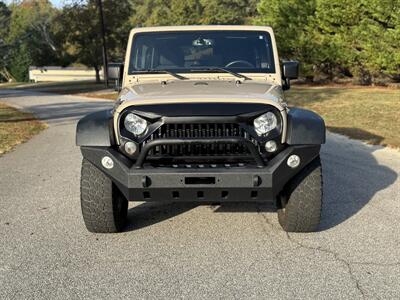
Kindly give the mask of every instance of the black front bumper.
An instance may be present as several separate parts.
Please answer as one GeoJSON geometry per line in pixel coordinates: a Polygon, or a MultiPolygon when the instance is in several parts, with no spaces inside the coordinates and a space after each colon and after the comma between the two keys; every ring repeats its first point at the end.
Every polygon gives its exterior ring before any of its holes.
{"type": "Polygon", "coordinates": [[[139,168],[119,152],[109,147],[81,147],[82,155],[108,176],[126,197],[129,201],[208,201],[225,202],[240,201],[252,201],[275,202],[277,196],[291,179],[315,158],[319,155],[320,145],[300,145],[286,148],[263,166],[221,167],[214,168],[160,167],[145,167],[139,168]],[[287,164],[287,158],[293,154],[299,155],[301,162],[297,168],[290,168],[287,164]],[[113,159],[115,166],[111,169],[105,169],[100,162],[105,155],[113,159]]]}

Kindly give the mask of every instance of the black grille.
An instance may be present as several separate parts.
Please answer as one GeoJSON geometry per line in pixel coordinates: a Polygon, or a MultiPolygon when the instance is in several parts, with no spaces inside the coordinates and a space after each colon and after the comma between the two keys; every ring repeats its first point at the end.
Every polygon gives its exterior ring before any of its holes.
{"type": "MultiPolygon", "coordinates": [[[[249,136],[247,132],[237,124],[233,123],[198,123],[194,124],[165,124],[152,134],[146,142],[157,139],[168,138],[217,138],[242,137],[251,140],[255,143],[249,136]]],[[[152,149],[149,153],[148,158],[167,157],[203,156],[207,157],[212,156],[249,156],[250,154],[246,145],[224,143],[220,144],[214,144],[201,145],[170,145],[158,146],[152,149]]]]}

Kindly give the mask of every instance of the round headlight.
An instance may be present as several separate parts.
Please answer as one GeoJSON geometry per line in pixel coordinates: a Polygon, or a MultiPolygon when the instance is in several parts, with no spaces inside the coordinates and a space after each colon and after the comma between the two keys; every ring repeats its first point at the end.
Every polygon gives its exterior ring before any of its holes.
{"type": "Polygon", "coordinates": [[[274,113],[270,112],[267,112],[254,120],[254,124],[255,130],[256,131],[258,135],[263,135],[269,132],[277,127],[277,119],[274,113]]]}
{"type": "Polygon", "coordinates": [[[140,117],[132,113],[128,113],[130,114],[127,114],[124,121],[124,125],[126,129],[135,135],[138,136],[142,134],[146,131],[148,125],[147,121],[140,117]]]}

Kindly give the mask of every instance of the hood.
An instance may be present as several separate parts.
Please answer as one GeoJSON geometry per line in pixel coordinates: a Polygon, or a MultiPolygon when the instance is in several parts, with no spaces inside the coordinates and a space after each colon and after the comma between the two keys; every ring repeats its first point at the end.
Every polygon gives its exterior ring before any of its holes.
{"type": "Polygon", "coordinates": [[[166,100],[172,100],[175,102],[201,102],[213,99],[217,102],[232,101],[233,99],[240,100],[247,102],[274,102],[278,103],[282,100],[283,94],[281,86],[272,84],[265,82],[260,82],[249,80],[244,81],[226,80],[181,80],[177,81],[151,82],[136,84],[124,89],[120,95],[120,101],[127,101],[140,102],[140,104],[150,104],[158,101],[158,103],[171,102],[166,100]]]}

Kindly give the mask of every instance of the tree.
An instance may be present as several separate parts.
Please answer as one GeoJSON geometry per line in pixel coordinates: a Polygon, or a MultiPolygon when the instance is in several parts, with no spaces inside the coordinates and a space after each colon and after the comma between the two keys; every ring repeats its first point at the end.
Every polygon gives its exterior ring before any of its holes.
{"type": "Polygon", "coordinates": [[[359,83],[364,84],[369,84],[373,82],[378,81],[383,77],[388,76],[394,79],[399,78],[400,74],[400,0],[363,0],[359,1],[329,0],[319,0],[317,10],[317,31],[319,39],[323,48],[328,49],[333,47],[337,48],[336,53],[336,57],[342,66],[346,67],[359,83]]]}
{"type": "Polygon", "coordinates": [[[207,24],[240,24],[251,23],[250,18],[254,16],[256,12],[256,0],[188,0],[184,1],[180,0],[131,0],[132,7],[136,10],[130,20],[132,26],[143,26],[184,25],[207,24]]]}
{"type": "Polygon", "coordinates": [[[10,80],[6,67],[8,63],[11,52],[11,47],[7,44],[5,40],[8,35],[10,19],[11,12],[5,3],[0,2],[0,81],[3,79],[10,80]]]}
{"type": "MultiPolygon", "coordinates": [[[[66,61],[71,60],[94,68],[96,72],[96,80],[100,82],[100,68],[102,64],[102,52],[100,34],[100,28],[97,1],[93,0],[85,2],[75,2],[63,8],[63,11],[57,19],[57,31],[56,36],[58,40],[64,41],[62,52],[66,61]]],[[[103,5],[104,17],[106,24],[106,36],[108,48],[108,53],[112,59],[122,60],[124,49],[126,45],[129,29],[127,21],[131,12],[130,5],[126,2],[117,2],[113,0],[104,0],[103,5]]]]}
{"type": "Polygon", "coordinates": [[[56,48],[52,41],[50,29],[56,11],[49,1],[45,0],[41,1],[26,0],[18,2],[15,2],[9,6],[11,11],[9,23],[9,28],[4,39],[8,47],[12,49],[8,62],[10,73],[19,81],[26,81],[28,78],[28,70],[30,65],[45,65],[54,63],[57,59],[56,48]]]}
{"type": "Polygon", "coordinates": [[[4,43],[5,38],[8,36],[10,20],[11,12],[10,10],[4,2],[0,1],[0,43],[4,43]]]}
{"type": "Polygon", "coordinates": [[[400,17],[400,0],[290,0],[286,1],[272,0],[261,0],[258,6],[259,15],[256,19],[256,24],[269,25],[273,26],[276,34],[281,56],[301,60],[303,75],[310,78],[321,73],[331,80],[339,75],[353,76],[356,82],[366,84],[379,81],[380,78],[389,77],[395,80],[400,80],[400,17]]]}
{"type": "Polygon", "coordinates": [[[170,17],[169,24],[184,25],[195,25],[201,23],[201,18],[204,12],[204,9],[199,0],[189,0],[185,1],[177,0],[171,0],[171,9],[168,11],[173,12],[170,17]]]}
{"type": "Polygon", "coordinates": [[[238,25],[245,24],[248,19],[254,12],[255,5],[254,4],[255,1],[241,0],[201,0],[202,5],[204,8],[203,16],[201,19],[201,24],[236,24],[238,25]]]}
{"type": "Polygon", "coordinates": [[[303,75],[312,77],[315,55],[315,46],[313,40],[313,26],[316,9],[316,0],[290,0],[286,1],[276,0],[261,0],[258,5],[259,16],[255,20],[255,24],[260,25],[268,25],[273,27],[277,39],[280,56],[287,59],[296,59],[301,61],[303,75]]]}
{"type": "Polygon", "coordinates": [[[130,20],[131,24],[135,27],[140,26],[140,27],[158,25],[170,25],[170,17],[171,13],[170,8],[170,0],[146,0],[140,1],[134,0],[130,4],[134,7],[135,11],[130,20]]]}

